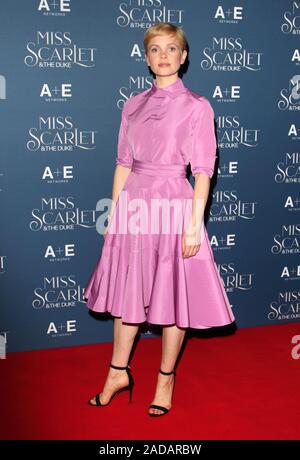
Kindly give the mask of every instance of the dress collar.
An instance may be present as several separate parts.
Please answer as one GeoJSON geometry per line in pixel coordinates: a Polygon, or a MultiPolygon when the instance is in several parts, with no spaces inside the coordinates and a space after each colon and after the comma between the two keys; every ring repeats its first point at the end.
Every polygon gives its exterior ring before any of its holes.
{"type": "Polygon", "coordinates": [[[150,92],[151,95],[160,97],[165,96],[175,97],[176,95],[180,93],[185,92],[186,88],[181,78],[179,76],[176,81],[162,88],[158,88],[156,80],[153,79],[153,83],[150,92]]]}

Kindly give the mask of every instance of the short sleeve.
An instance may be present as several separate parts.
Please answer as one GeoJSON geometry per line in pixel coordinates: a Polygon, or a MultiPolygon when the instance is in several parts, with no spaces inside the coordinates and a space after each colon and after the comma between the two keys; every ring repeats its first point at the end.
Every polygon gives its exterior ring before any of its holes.
{"type": "Polygon", "coordinates": [[[131,168],[133,160],[130,146],[128,142],[127,132],[128,122],[128,108],[129,98],[124,104],[121,115],[121,122],[119,130],[118,139],[117,157],[116,158],[115,165],[119,164],[126,167],[131,168]]]}
{"type": "Polygon", "coordinates": [[[217,146],[214,125],[214,112],[210,102],[204,98],[198,104],[197,110],[195,111],[192,132],[192,142],[190,163],[193,176],[198,173],[203,173],[207,175],[211,178],[213,176],[216,157],[216,150],[217,146]]]}

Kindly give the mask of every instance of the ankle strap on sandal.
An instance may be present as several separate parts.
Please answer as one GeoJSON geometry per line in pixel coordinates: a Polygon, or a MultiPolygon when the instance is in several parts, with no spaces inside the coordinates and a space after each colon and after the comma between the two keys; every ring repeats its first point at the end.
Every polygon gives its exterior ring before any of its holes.
{"type": "Polygon", "coordinates": [[[115,368],[113,369],[125,370],[129,367],[127,366],[123,367],[114,365],[112,364],[110,364],[110,367],[115,368]]]}
{"type": "Polygon", "coordinates": [[[165,372],[160,369],[159,372],[164,375],[169,375],[174,374],[175,376],[175,371],[174,370],[170,372],[165,372]]]}

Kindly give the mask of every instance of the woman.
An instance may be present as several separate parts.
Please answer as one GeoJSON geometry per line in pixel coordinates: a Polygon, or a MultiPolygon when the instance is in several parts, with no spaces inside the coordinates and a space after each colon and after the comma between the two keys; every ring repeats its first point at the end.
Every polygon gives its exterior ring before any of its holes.
{"type": "Polygon", "coordinates": [[[155,394],[147,413],[152,416],[162,416],[170,410],[175,377],[175,365],[187,327],[199,329],[225,325],[234,322],[234,317],[214,260],[203,219],[216,157],[216,141],[214,131],[214,112],[207,99],[189,90],[178,76],[178,72],[187,58],[187,39],[182,29],[169,23],[160,23],[146,30],[144,38],[145,58],[155,76],[152,87],[128,99],[123,108],[120,128],[112,197],[113,205],[102,251],[85,291],[88,308],[98,312],[108,311],[114,318],[114,339],[112,359],[107,378],[102,391],[88,402],[92,405],[100,406],[109,404],[113,396],[124,390],[130,390],[130,400],[134,382],[128,363],[131,350],[139,325],[144,322],[163,326],[162,355],[155,394]],[[168,204],[174,199],[177,206],[162,207],[162,219],[168,217],[168,232],[155,213],[157,206],[152,206],[155,199],[168,204]],[[125,200],[121,199],[125,193],[129,211],[135,210],[136,200],[147,206],[140,206],[124,232],[124,220],[125,200]],[[186,177],[186,167],[190,163],[195,181],[194,190],[186,177]],[[143,230],[135,231],[141,221],[143,230]],[[169,231],[175,227],[178,231],[169,231]]]}

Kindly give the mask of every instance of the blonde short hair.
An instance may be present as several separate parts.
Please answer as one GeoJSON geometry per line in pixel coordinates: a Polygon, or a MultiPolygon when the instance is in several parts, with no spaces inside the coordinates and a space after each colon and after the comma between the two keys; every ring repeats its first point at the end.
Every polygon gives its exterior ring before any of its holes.
{"type": "Polygon", "coordinates": [[[170,23],[163,22],[156,24],[148,29],[147,30],[144,35],[144,50],[147,55],[148,47],[149,43],[152,38],[158,35],[174,35],[179,42],[182,51],[187,49],[188,45],[187,42],[187,38],[182,28],[174,25],[170,23]]]}

